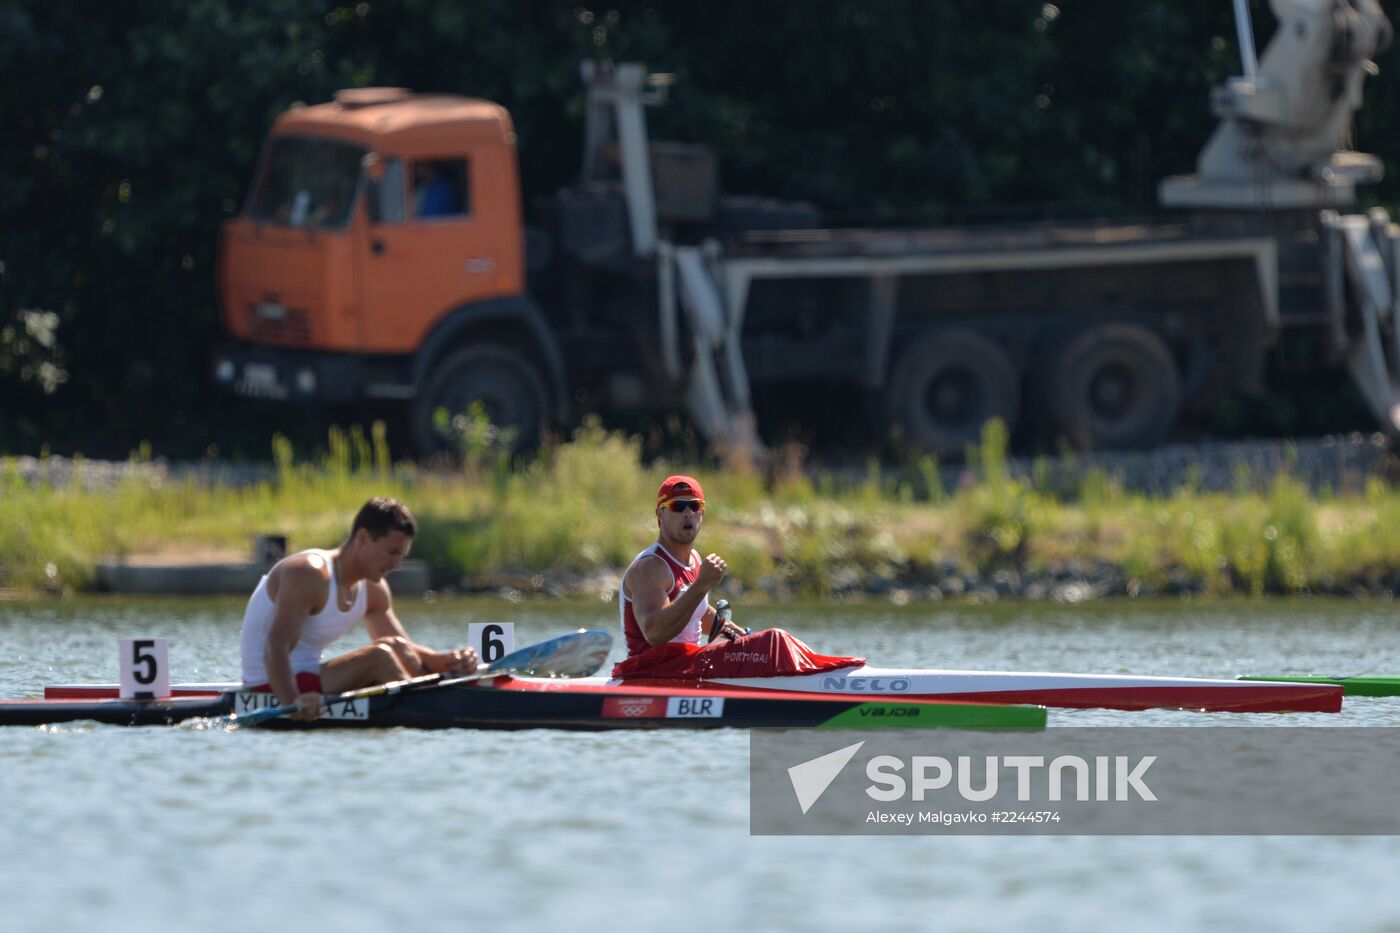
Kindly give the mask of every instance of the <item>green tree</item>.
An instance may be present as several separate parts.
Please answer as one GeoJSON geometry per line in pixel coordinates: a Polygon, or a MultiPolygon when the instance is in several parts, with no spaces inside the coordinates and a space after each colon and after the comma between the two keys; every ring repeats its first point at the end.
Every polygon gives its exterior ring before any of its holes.
{"type": "MultiPolygon", "coordinates": [[[[1224,0],[1148,0],[1114,4],[897,0],[777,0],[683,4],[622,0],[598,7],[556,1],[474,0],[469,5],[419,0],[347,4],[293,0],[241,4],[223,0],[0,0],[0,382],[0,450],[39,448],[120,454],[148,438],[159,452],[187,455],[213,442],[262,454],[273,429],[295,434],[298,411],[219,396],[208,385],[208,361],[220,336],[215,283],[218,225],[238,210],[270,121],[294,102],[323,102],[339,87],[387,84],[471,94],[499,101],[511,111],[518,133],[527,204],[571,180],[577,170],[582,100],[577,64],[586,57],[640,60],[679,76],[669,105],[649,114],[656,137],[714,144],[727,192],[814,200],[836,221],[924,222],[992,215],[1049,202],[1149,211],[1159,176],[1189,170],[1211,127],[1209,88],[1238,69],[1230,7],[1224,0]]],[[[1393,161],[1400,139],[1388,118],[1400,89],[1391,51],[1369,84],[1357,141],[1393,161]]],[[[1261,49],[1273,17],[1255,0],[1261,49]]],[[[1379,197],[1394,198],[1400,173],[1393,170],[1379,197]]]]}

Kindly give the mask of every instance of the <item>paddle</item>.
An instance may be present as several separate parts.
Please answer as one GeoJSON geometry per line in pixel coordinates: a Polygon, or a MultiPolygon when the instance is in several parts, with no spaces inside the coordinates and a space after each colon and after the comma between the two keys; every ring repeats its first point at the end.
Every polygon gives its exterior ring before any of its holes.
{"type": "MultiPolygon", "coordinates": [[[[713,605],[716,611],[708,633],[707,644],[713,643],[720,634],[724,626],[732,618],[732,610],[727,600],[721,598],[713,605]]],[[[725,637],[732,642],[736,636],[728,633],[725,637]]],[[[744,628],[744,634],[751,634],[752,629],[744,628]]]]}
{"type": "MultiPolygon", "coordinates": [[[[512,652],[470,674],[454,676],[437,673],[322,697],[323,706],[369,697],[396,694],[404,691],[452,686],[511,674],[551,677],[582,677],[597,672],[611,649],[613,636],[605,631],[581,629],[576,632],[551,639],[512,652]]],[[[293,704],[266,708],[214,719],[214,725],[246,726],[253,725],[296,712],[300,707],[293,704]]]]}

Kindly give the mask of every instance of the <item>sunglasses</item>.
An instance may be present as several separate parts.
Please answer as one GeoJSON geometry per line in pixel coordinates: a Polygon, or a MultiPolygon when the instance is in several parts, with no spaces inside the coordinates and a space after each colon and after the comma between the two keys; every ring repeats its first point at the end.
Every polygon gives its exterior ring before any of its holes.
{"type": "Polygon", "coordinates": [[[665,508],[674,513],[678,513],[688,511],[703,512],[704,507],[703,500],[674,500],[666,503],[665,508]]]}

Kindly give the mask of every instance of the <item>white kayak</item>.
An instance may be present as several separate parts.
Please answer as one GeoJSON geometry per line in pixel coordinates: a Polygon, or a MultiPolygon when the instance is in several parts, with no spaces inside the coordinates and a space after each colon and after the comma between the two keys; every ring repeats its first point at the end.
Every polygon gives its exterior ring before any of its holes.
{"type": "Polygon", "coordinates": [[[670,683],[679,686],[726,686],[839,695],[853,694],[884,700],[906,698],[955,700],[1010,704],[1031,704],[1062,708],[1101,708],[1131,710],[1162,708],[1241,712],[1339,712],[1343,689],[1337,685],[1211,679],[1037,672],[1007,672],[919,669],[892,669],[863,666],[819,673],[790,676],[672,680],[631,677],[605,683],[634,685],[670,683]]]}

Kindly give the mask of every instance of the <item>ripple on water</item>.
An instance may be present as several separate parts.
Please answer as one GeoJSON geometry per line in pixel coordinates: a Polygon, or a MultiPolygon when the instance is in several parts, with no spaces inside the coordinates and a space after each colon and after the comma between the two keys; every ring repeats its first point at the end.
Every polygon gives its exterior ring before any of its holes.
{"type": "MultiPolygon", "coordinates": [[[[1078,930],[1130,924],[1139,929],[1298,927],[1301,916],[1368,929],[1400,924],[1400,906],[1379,900],[1400,867],[1400,842],[1390,838],[1169,837],[791,838],[748,836],[748,736],[742,732],[520,733],[380,731],[290,734],[249,730],[132,730],[68,723],[43,729],[0,729],[0,769],[9,803],[0,819],[0,837],[25,856],[8,861],[0,882],[6,930],[86,929],[100,915],[104,931],[283,927],[290,916],[344,930],[441,926],[443,916],[472,917],[472,925],[517,924],[526,903],[531,925],[628,930],[716,928],[818,930],[849,927],[1078,930]],[[677,892],[703,892],[679,911],[677,892]]],[[[748,625],[784,625],[820,650],[866,654],[883,665],[1094,671],[1230,677],[1255,670],[1400,671],[1400,636],[1388,605],[1316,602],[1285,603],[938,606],[754,606],[743,609],[748,625]]],[[[176,679],[223,679],[234,673],[238,601],[77,600],[69,603],[7,606],[0,637],[21,649],[0,663],[0,696],[33,694],[44,680],[112,680],[117,637],[150,634],[170,636],[176,679]]],[[[1051,711],[1050,726],[1400,726],[1400,699],[1349,698],[1341,715],[1257,716],[1184,712],[1051,711]]],[[[454,641],[467,617],[517,621],[521,642],[585,624],[613,626],[611,606],[450,602],[400,607],[412,630],[427,640],[454,641]]]]}

